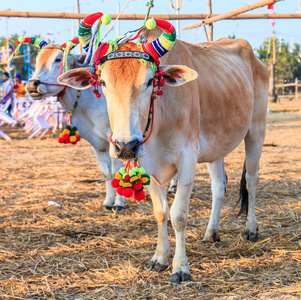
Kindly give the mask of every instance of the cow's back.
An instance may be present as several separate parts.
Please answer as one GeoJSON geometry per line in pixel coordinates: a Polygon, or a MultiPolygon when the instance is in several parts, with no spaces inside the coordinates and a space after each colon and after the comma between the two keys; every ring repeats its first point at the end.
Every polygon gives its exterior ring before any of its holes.
{"type": "Polygon", "coordinates": [[[254,107],[254,99],[262,102],[262,106],[266,106],[266,101],[263,96],[266,92],[268,83],[268,74],[266,68],[256,57],[249,43],[243,39],[231,40],[221,39],[214,42],[204,43],[195,45],[181,41],[177,41],[174,47],[162,61],[171,64],[187,65],[198,72],[198,78],[179,89],[169,88],[167,100],[172,106],[177,105],[173,115],[183,114],[189,121],[185,125],[175,122],[173,126],[179,127],[174,131],[188,137],[188,141],[194,138],[191,133],[197,133],[199,140],[199,162],[213,161],[223,157],[237,147],[247,133],[250,125],[254,107]],[[261,87],[258,92],[258,86],[261,87]]]}

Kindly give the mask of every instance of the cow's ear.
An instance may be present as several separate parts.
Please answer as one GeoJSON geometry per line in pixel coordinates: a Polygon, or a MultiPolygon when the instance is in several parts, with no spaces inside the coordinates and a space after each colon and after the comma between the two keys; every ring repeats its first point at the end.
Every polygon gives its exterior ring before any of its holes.
{"type": "Polygon", "coordinates": [[[86,67],[88,68],[80,68],[71,70],[59,76],[57,80],[60,84],[69,86],[73,88],[83,90],[88,88],[91,87],[89,81],[91,77],[89,70],[90,68],[86,67]]]}
{"type": "Polygon", "coordinates": [[[164,70],[164,79],[166,84],[172,86],[179,86],[184,84],[197,78],[198,77],[198,73],[194,70],[182,65],[164,65],[166,66],[161,66],[162,70],[163,72],[164,70]]]}

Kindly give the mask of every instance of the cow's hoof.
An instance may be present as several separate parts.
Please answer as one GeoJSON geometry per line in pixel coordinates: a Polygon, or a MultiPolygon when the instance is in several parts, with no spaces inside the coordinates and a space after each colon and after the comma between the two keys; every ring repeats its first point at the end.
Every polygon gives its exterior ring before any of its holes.
{"type": "Polygon", "coordinates": [[[181,271],[179,272],[175,272],[177,273],[172,274],[171,279],[171,284],[176,285],[182,284],[180,283],[182,282],[191,281],[191,275],[189,273],[185,273],[181,271]]]}
{"type": "Polygon", "coordinates": [[[251,232],[248,230],[246,230],[243,234],[243,236],[242,234],[244,240],[254,242],[254,243],[258,241],[259,237],[258,232],[251,232]]]}
{"type": "Polygon", "coordinates": [[[102,207],[106,210],[112,210],[115,208],[113,206],[109,206],[105,205],[102,207]]]}
{"type": "Polygon", "coordinates": [[[204,239],[201,241],[204,243],[208,243],[213,241],[214,242],[220,242],[221,240],[219,234],[216,230],[211,230],[213,231],[209,231],[208,235],[206,232],[204,239]]]}
{"type": "Polygon", "coordinates": [[[114,205],[113,210],[120,211],[124,210],[126,207],[124,206],[115,206],[114,205]]]}
{"type": "Polygon", "coordinates": [[[165,265],[160,263],[156,261],[151,261],[147,266],[146,268],[150,270],[158,272],[162,272],[166,270],[168,267],[168,265],[165,265]]]}

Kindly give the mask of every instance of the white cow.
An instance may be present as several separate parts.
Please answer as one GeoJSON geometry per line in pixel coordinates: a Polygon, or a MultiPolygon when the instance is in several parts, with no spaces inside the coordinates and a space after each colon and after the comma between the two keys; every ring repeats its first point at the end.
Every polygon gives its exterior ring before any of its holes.
{"type": "MultiPolygon", "coordinates": [[[[106,48],[103,44],[94,58],[96,69],[100,65],[98,79],[102,84],[102,90],[106,98],[110,123],[113,133],[110,149],[111,157],[122,159],[131,159],[139,157],[140,163],[152,178],[149,189],[154,207],[154,212],[158,225],[158,241],[156,251],[148,267],[159,271],[167,267],[170,254],[167,226],[169,211],[166,195],[165,183],[178,173],[178,190],[170,210],[171,220],[176,236],[176,244],[171,281],[174,285],[191,279],[185,247],[185,234],[188,217],[189,201],[193,185],[197,163],[207,163],[212,182],[212,191],[213,195],[212,212],[205,236],[217,237],[221,206],[225,195],[226,179],[224,168],[224,157],[245,140],[245,171],[243,172],[242,189],[247,196],[248,208],[245,238],[253,241],[257,240],[258,230],[255,212],[255,197],[258,179],[258,167],[265,135],[269,74],[264,65],[256,58],[249,43],[244,40],[227,40],[223,39],[210,43],[195,45],[181,41],[177,41],[170,52],[166,51],[175,39],[175,32],[172,25],[166,21],[156,20],[164,32],[159,38],[142,45],[143,52],[139,55],[142,46],[129,42],[120,44],[114,52],[109,54],[103,53],[106,48]],[[162,87],[165,94],[154,101],[154,123],[152,135],[143,145],[143,133],[146,126],[148,112],[154,97],[153,83],[154,74],[148,53],[156,62],[159,56],[166,86],[162,87]]],[[[60,76],[57,81],[77,88],[88,88],[91,74],[86,68],[72,70],[60,76]]]]}
{"type": "MultiPolygon", "coordinates": [[[[92,146],[96,157],[106,182],[106,197],[103,205],[107,208],[113,208],[114,206],[119,210],[125,207],[125,198],[115,193],[111,185],[111,181],[116,173],[122,165],[121,161],[110,158],[108,153],[109,149],[109,136],[111,132],[108,116],[106,102],[104,96],[98,99],[94,97],[90,89],[82,91],[76,108],[72,117],[72,122],[78,129],[82,138],[86,139],[92,146]]],[[[50,96],[54,96],[58,95],[59,100],[66,111],[70,112],[74,105],[77,94],[77,90],[66,86],[57,84],[57,78],[60,74],[60,67],[63,54],[59,45],[51,45],[43,48],[36,59],[36,70],[29,80],[26,88],[30,95],[35,101],[50,96]]],[[[68,65],[70,69],[82,66],[84,57],[80,55],[76,56],[68,55],[68,65]]]]}

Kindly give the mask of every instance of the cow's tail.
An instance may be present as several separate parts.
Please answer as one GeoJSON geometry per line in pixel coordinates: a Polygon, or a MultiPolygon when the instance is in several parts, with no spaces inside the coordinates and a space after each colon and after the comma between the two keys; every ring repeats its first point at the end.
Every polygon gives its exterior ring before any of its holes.
{"type": "Polygon", "coordinates": [[[248,194],[246,176],[246,161],[245,159],[244,163],[242,175],[240,183],[239,201],[236,203],[241,202],[241,206],[238,216],[245,213],[247,216],[248,210],[248,194]]]}

